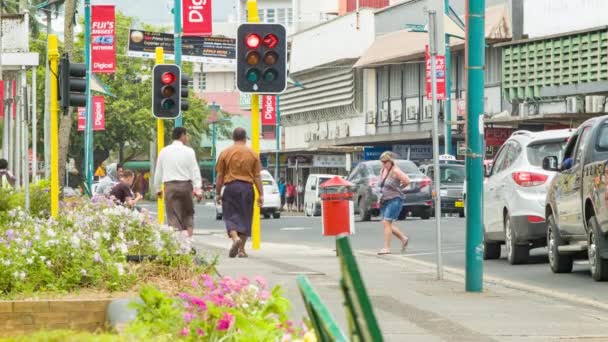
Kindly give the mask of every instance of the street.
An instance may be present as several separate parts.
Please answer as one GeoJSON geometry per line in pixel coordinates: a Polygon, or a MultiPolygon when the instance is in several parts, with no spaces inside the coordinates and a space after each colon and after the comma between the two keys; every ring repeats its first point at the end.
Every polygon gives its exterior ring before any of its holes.
{"type": "MultiPolygon", "coordinates": [[[[513,266],[506,261],[504,247],[500,260],[488,260],[484,262],[484,275],[528,286],[544,289],[548,292],[557,292],[566,296],[571,295],[608,304],[608,283],[594,282],[589,275],[589,267],[587,261],[576,261],[573,273],[555,274],[549,268],[546,249],[540,248],[531,251],[531,260],[529,264],[513,266]]],[[[334,238],[321,236],[321,217],[284,216],[280,219],[262,219],[262,252],[264,248],[264,241],[280,244],[299,244],[316,248],[334,248],[334,238]]],[[[378,258],[410,258],[430,263],[435,263],[435,220],[408,219],[404,221],[399,221],[398,225],[411,239],[405,255],[394,254],[391,256],[378,258]]],[[[465,264],[465,241],[466,231],[464,218],[452,217],[443,217],[442,224],[444,266],[464,270],[465,264]]],[[[374,254],[382,247],[381,221],[375,220],[370,222],[356,222],[356,232],[351,240],[354,250],[368,254],[374,254]]],[[[216,221],[213,207],[208,204],[199,204],[196,208],[195,223],[197,232],[206,233],[223,234],[224,228],[223,221],[216,221]]],[[[393,242],[393,253],[399,253],[399,244],[395,238],[393,242]]],[[[151,212],[155,212],[155,205],[145,205],[151,212]]]]}

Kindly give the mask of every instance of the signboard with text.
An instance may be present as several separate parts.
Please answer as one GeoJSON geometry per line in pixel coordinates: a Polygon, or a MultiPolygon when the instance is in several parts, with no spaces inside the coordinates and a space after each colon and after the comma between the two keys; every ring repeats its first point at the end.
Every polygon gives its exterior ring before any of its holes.
{"type": "Polygon", "coordinates": [[[91,28],[91,52],[92,72],[97,73],[114,73],[116,70],[116,51],[115,34],[116,30],[115,19],[115,7],[112,5],[92,5],[91,28]]]}
{"type": "Polygon", "coordinates": [[[182,0],[182,24],[183,36],[212,36],[212,0],[182,0]]]}
{"type": "MultiPolygon", "coordinates": [[[[436,72],[437,100],[446,100],[446,75],[445,56],[436,56],[435,59],[436,72]]],[[[428,46],[427,44],[425,53],[426,75],[426,91],[427,97],[430,101],[432,99],[432,95],[431,66],[431,60],[428,46]]]]}
{"type": "Polygon", "coordinates": [[[276,125],[276,96],[272,95],[262,95],[262,108],[261,112],[262,120],[262,125],[276,125]]]}
{"type": "MultiPolygon", "coordinates": [[[[208,37],[197,37],[191,36],[182,38],[182,61],[216,64],[235,64],[236,48],[236,40],[232,38],[208,37]]],[[[165,54],[165,58],[171,60],[175,59],[174,50],[174,34],[155,32],[136,30],[130,30],[128,52],[128,56],[155,59],[155,47],[163,47],[165,54]]]]}
{"type": "MultiPolygon", "coordinates": [[[[103,96],[93,96],[92,98],[93,108],[92,106],[93,127],[93,131],[100,131],[105,130],[105,102],[103,96]]],[[[78,107],[78,131],[84,131],[86,126],[85,107],[78,107]]]]}

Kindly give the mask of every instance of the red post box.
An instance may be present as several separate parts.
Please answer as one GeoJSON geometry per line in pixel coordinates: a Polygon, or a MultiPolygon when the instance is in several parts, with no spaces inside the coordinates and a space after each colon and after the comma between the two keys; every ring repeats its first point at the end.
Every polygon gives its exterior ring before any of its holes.
{"type": "Polygon", "coordinates": [[[322,205],[322,214],[323,236],[336,236],[344,234],[354,234],[355,230],[354,221],[354,207],[352,199],[354,194],[352,188],[353,184],[342,178],[337,176],[320,185],[322,205]]]}

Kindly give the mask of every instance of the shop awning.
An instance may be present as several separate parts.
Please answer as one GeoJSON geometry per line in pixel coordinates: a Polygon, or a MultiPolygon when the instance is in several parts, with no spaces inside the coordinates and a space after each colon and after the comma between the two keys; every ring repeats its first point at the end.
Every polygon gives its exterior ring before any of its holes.
{"type": "MultiPolygon", "coordinates": [[[[404,62],[420,59],[424,57],[425,51],[425,47],[428,43],[428,34],[419,32],[411,32],[407,30],[400,30],[378,37],[357,62],[353,67],[360,68],[372,68],[391,63],[404,62]]],[[[486,8],[486,20],[485,25],[486,39],[491,42],[497,42],[511,39],[511,28],[506,5],[499,5],[486,8]]],[[[444,24],[446,32],[456,36],[464,37],[464,32],[446,15],[444,18],[444,24]]],[[[455,47],[464,46],[464,40],[454,38],[450,40],[450,45],[455,47]]]]}

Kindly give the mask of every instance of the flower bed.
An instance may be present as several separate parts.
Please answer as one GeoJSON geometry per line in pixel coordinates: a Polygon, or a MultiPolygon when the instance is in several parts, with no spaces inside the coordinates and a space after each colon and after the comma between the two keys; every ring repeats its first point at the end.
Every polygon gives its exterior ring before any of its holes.
{"type": "Polygon", "coordinates": [[[133,286],[139,276],[151,276],[150,270],[170,272],[183,266],[192,268],[193,262],[190,241],[185,235],[176,232],[170,227],[152,222],[148,215],[114,205],[104,200],[89,201],[81,199],[63,207],[59,219],[41,218],[28,215],[20,209],[9,210],[0,223],[0,298],[12,298],[48,292],[67,292],[85,288],[91,288],[110,291],[125,290],[133,286]],[[128,255],[155,255],[154,259],[145,262],[155,266],[135,265],[126,261],[128,255]]]}

